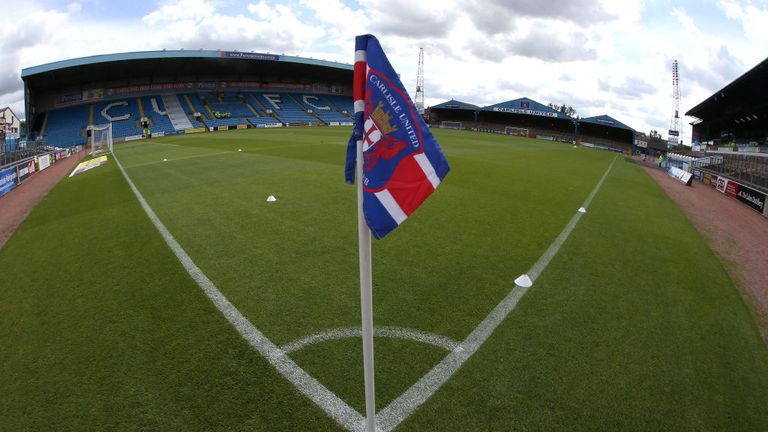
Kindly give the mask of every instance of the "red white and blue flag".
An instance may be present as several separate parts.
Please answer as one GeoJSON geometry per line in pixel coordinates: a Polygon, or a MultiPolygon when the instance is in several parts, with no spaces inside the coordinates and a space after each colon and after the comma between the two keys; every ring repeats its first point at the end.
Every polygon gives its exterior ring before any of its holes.
{"type": "Polygon", "coordinates": [[[356,36],[353,91],[355,116],[355,127],[348,145],[345,172],[345,178],[348,183],[354,183],[356,158],[356,141],[363,140],[363,170],[362,174],[363,208],[366,222],[375,238],[381,239],[398,226],[436,189],[448,172],[450,168],[437,142],[410,98],[375,37],[371,35],[356,36]]]}

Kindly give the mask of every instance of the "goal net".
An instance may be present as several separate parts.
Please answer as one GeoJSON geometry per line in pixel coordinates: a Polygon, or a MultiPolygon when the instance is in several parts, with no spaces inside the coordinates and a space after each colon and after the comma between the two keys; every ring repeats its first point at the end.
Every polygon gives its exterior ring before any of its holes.
{"type": "Polygon", "coordinates": [[[112,128],[112,123],[101,125],[92,125],[91,128],[92,147],[91,154],[95,156],[100,154],[111,153],[113,149],[112,128]]]}
{"type": "Polygon", "coordinates": [[[462,123],[461,122],[451,121],[442,121],[441,124],[441,128],[454,129],[463,129],[462,123]]]}
{"type": "Polygon", "coordinates": [[[528,129],[524,128],[512,127],[507,126],[506,128],[505,126],[505,134],[510,135],[527,137],[529,132],[528,129]]]}

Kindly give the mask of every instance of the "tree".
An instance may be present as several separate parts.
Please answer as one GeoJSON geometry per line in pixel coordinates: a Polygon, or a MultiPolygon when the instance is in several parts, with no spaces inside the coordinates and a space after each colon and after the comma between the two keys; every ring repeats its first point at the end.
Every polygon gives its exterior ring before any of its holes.
{"type": "Polygon", "coordinates": [[[649,132],[649,137],[652,139],[657,139],[661,140],[662,138],[661,134],[656,130],[654,129],[649,132]]]}
{"type": "Polygon", "coordinates": [[[567,116],[575,119],[579,118],[576,111],[573,107],[564,105],[566,104],[560,105],[549,102],[548,105],[551,108],[567,116]]]}
{"type": "Polygon", "coordinates": [[[27,133],[26,132],[26,121],[24,120],[20,120],[20,137],[26,137],[27,133]]]}
{"type": "Polygon", "coordinates": [[[560,111],[564,114],[572,118],[576,118],[578,117],[576,111],[573,107],[569,106],[562,105],[560,111]]]}

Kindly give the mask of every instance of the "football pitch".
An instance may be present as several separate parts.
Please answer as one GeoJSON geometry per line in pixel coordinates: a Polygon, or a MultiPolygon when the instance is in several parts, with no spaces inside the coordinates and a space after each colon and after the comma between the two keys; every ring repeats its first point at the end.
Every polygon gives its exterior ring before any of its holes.
{"type": "MultiPolygon", "coordinates": [[[[355,188],[343,182],[344,154],[350,128],[280,128],[183,135],[115,145],[117,159],[155,217],[154,225],[111,156],[108,164],[62,181],[33,211],[0,253],[0,431],[84,430],[291,431],[352,429],[364,407],[355,188]],[[156,227],[158,223],[168,229],[164,238],[156,227]]],[[[615,154],[553,142],[439,129],[435,134],[452,169],[435,193],[396,231],[373,245],[376,398],[381,430],[415,431],[600,430],[763,430],[768,423],[768,352],[749,310],[722,264],[680,210],[638,166],[615,154]],[[509,302],[515,278],[536,268],[534,285],[509,302]],[[460,367],[446,375],[436,368],[451,356],[461,356],[460,367]],[[417,387],[424,377],[440,376],[443,382],[417,387]],[[467,348],[483,330],[488,334],[468,352],[467,348]]]]}

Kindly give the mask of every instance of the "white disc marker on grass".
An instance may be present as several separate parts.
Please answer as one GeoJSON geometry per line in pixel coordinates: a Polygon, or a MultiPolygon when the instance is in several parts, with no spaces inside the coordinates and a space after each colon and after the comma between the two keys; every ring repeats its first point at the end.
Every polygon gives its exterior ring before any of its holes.
{"type": "Polygon", "coordinates": [[[169,159],[165,158],[164,157],[163,162],[165,162],[169,159]]]}
{"type": "Polygon", "coordinates": [[[579,213],[586,213],[586,209],[584,207],[580,207],[578,210],[579,213]]]}
{"type": "Polygon", "coordinates": [[[275,196],[273,195],[269,195],[266,200],[268,202],[275,202],[277,200],[275,196]]]}
{"type": "Polygon", "coordinates": [[[528,275],[524,274],[515,279],[514,283],[519,286],[523,288],[528,288],[532,286],[532,281],[528,275]]]}
{"type": "Polygon", "coordinates": [[[242,149],[238,149],[238,152],[242,152],[242,149]]]}

